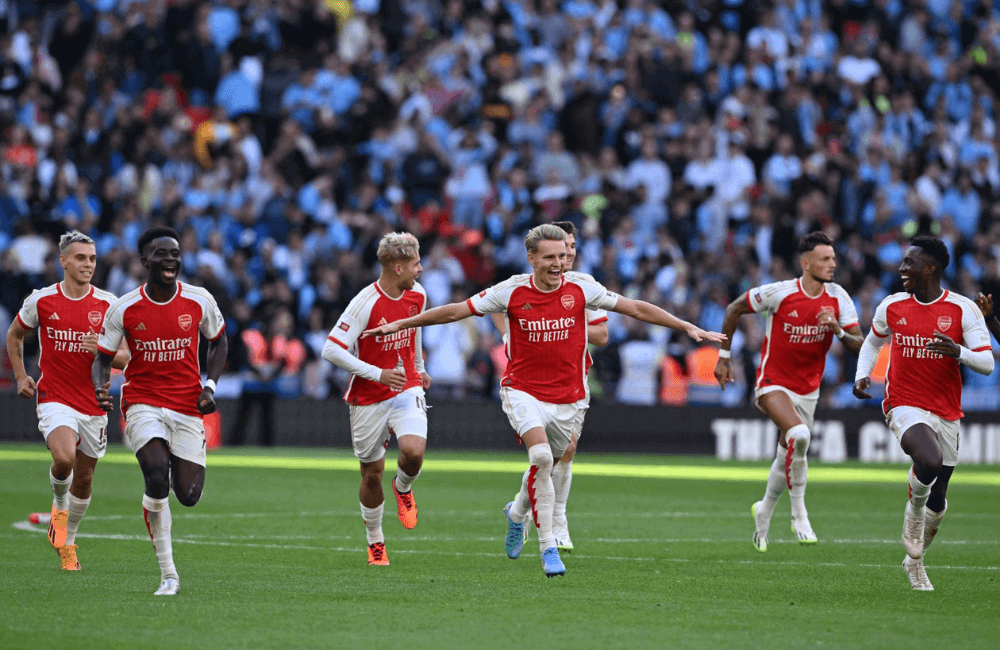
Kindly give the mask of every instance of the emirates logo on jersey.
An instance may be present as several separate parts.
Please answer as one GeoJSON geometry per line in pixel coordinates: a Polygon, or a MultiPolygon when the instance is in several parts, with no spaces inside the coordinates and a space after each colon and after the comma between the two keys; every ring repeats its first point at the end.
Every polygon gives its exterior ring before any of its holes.
{"type": "Polygon", "coordinates": [[[185,331],[189,330],[193,323],[193,317],[189,314],[183,314],[178,317],[178,322],[181,328],[185,331]]]}
{"type": "Polygon", "coordinates": [[[951,327],[952,323],[952,317],[942,316],[937,318],[937,326],[939,330],[943,332],[947,330],[951,327]]]}
{"type": "Polygon", "coordinates": [[[98,311],[92,311],[88,313],[88,320],[93,327],[96,327],[100,325],[102,321],[102,313],[98,311]]]}
{"type": "Polygon", "coordinates": [[[408,313],[410,317],[415,317],[418,313],[418,307],[415,305],[410,305],[408,309],[408,313]]]}
{"type": "Polygon", "coordinates": [[[563,295],[560,300],[562,305],[565,309],[569,310],[573,308],[575,304],[575,300],[574,296],[570,295],[563,295]]]}

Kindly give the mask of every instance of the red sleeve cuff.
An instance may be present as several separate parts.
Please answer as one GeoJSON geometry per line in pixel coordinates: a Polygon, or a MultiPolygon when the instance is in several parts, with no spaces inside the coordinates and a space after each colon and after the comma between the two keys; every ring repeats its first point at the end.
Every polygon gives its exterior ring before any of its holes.
{"type": "Polygon", "coordinates": [[[748,290],[745,295],[746,295],[746,300],[748,308],[753,312],[756,312],[751,301],[750,297],[750,293],[748,290]]]}
{"type": "Polygon", "coordinates": [[[210,338],[211,339],[208,340],[213,342],[217,340],[222,336],[225,331],[225,326],[224,322],[219,331],[215,336],[210,338]]]}
{"type": "Polygon", "coordinates": [[[877,337],[882,338],[887,338],[889,335],[889,333],[884,334],[880,333],[874,325],[873,325],[871,329],[872,333],[874,333],[877,337]]]}
{"type": "Polygon", "coordinates": [[[859,327],[861,325],[860,324],[856,322],[846,326],[841,326],[844,331],[848,330],[855,327],[859,327]]]}
{"type": "Polygon", "coordinates": [[[471,298],[470,298],[465,301],[470,309],[475,316],[481,316],[484,314],[480,314],[475,308],[471,300],[471,298]]]}
{"type": "Polygon", "coordinates": [[[982,346],[971,351],[976,352],[978,352],[990,350],[993,348],[990,346],[982,346]]]}
{"type": "Polygon", "coordinates": [[[345,344],[332,336],[328,336],[328,340],[332,341],[340,346],[344,349],[346,350],[349,348],[345,344]]]}
{"type": "Polygon", "coordinates": [[[20,313],[19,312],[16,316],[17,320],[23,329],[28,330],[30,330],[35,329],[26,324],[23,320],[20,315],[20,313]]]}
{"type": "Polygon", "coordinates": [[[608,321],[608,317],[601,317],[592,321],[588,322],[588,325],[597,325],[608,321]]]}
{"type": "Polygon", "coordinates": [[[99,345],[98,344],[98,349],[100,352],[109,356],[115,356],[118,350],[114,351],[110,351],[106,349],[99,345]]]}

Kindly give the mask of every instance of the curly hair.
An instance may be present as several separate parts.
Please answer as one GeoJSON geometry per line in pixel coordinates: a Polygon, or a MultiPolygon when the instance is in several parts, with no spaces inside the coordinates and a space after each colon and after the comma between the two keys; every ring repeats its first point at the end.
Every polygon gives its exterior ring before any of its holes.
{"type": "Polygon", "coordinates": [[[939,266],[939,272],[943,272],[950,264],[950,254],[947,247],[941,239],[926,235],[922,235],[913,238],[910,242],[911,245],[919,248],[932,257],[939,266]]]}
{"type": "Polygon", "coordinates": [[[148,229],[142,234],[138,241],[137,245],[138,251],[141,256],[145,255],[145,249],[147,245],[156,239],[164,237],[169,237],[174,239],[179,242],[180,238],[176,230],[172,228],[161,226],[157,226],[148,229]]]}

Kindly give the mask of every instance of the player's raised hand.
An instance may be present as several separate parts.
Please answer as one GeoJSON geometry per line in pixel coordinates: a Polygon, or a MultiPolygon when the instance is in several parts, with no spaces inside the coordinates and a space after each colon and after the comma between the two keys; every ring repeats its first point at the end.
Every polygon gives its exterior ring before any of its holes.
{"type": "Polygon", "coordinates": [[[99,407],[106,412],[111,412],[113,409],[113,401],[110,395],[110,381],[107,381],[102,387],[95,389],[95,394],[99,407]]]}
{"type": "Polygon", "coordinates": [[[992,294],[986,295],[980,293],[975,297],[975,302],[982,312],[984,317],[988,319],[993,312],[993,307],[992,294]]]}
{"type": "Polygon", "coordinates": [[[428,390],[432,384],[432,379],[429,374],[425,372],[421,374],[421,384],[424,390],[428,390]]]}
{"type": "Polygon", "coordinates": [[[396,322],[389,323],[373,329],[365,330],[360,336],[360,338],[365,338],[378,335],[388,335],[400,331],[399,321],[394,321],[396,322]]]}
{"type": "Polygon", "coordinates": [[[98,342],[99,338],[97,332],[96,334],[91,328],[90,331],[81,338],[81,347],[87,352],[96,357],[98,353],[98,342]]]}
{"type": "Polygon", "coordinates": [[[867,376],[856,381],[853,387],[853,393],[856,398],[861,399],[871,399],[874,397],[866,391],[871,387],[871,380],[867,376]]]}
{"type": "Polygon", "coordinates": [[[724,390],[726,383],[735,381],[733,367],[730,359],[720,357],[715,367],[714,374],[721,388],[724,390]]]}
{"type": "Polygon", "coordinates": [[[18,395],[25,398],[30,398],[34,396],[36,384],[32,377],[26,375],[17,381],[18,391],[18,395]]]}
{"type": "Polygon", "coordinates": [[[707,341],[720,343],[728,338],[725,335],[717,332],[708,332],[690,323],[687,323],[684,330],[691,338],[698,342],[707,341]]]}
{"type": "Polygon", "coordinates": [[[819,312],[817,318],[818,324],[823,327],[824,327],[835,334],[837,334],[840,329],[839,324],[835,315],[832,310],[824,309],[819,312]]]}
{"type": "Polygon", "coordinates": [[[197,408],[201,414],[206,415],[213,413],[216,409],[216,403],[214,399],[214,391],[210,388],[206,386],[203,389],[197,401],[197,408]]]}
{"type": "Polygon", "coordinates": [[[406,375],[404,370],[393,368],[391,369],[383,369],[379,378],[379,382],[390,387],[394,391],[400,391],[405,387],[406,381],[406,375]]]}
{"type": "Polygon", "coordinates": [[[961,350],[960,346],[954,342],[954,340],[941,332],[935,331],[934,336],[936,340],[932,341],[925,346],[926,350],[938,353],[949,357],[956,358],[960,356],[961,350]]]}

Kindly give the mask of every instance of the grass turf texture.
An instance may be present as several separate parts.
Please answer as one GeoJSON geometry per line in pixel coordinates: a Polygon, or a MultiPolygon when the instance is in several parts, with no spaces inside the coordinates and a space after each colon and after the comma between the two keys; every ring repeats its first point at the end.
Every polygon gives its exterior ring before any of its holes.
{"type": "Polygon", "coordinates": [[[29,511],[48,511],[47,451],[40,445],[3,445],[0,458],[0,648],[359,648],[366,647],[585,648],[865,648],[995,648],[1000,628],[1000,542],[997,538],[999,471],[981,467],[958,467],[950,488],[949,513],[926,560],[935,593],[912,592],[900,566],[904,553],[899,539],[906,488],[904,467],[812,464],[807,503],[820,544],[800,547],[789,530],[788,497],[783,495],[772,522],[770,551],[761,555],[752,548],[750,506],[763,493],[767,463],[721,463],[712,459],[581,455],[576,464],[569,513],[575,552],[563,555],[567,576],[544,578],[534,531],[519,561],[505,558],[503,506],[513,497],[526,462],[523,454],[431,453],[415,489],[421,516],[418,528],[406,532],[397,521],[388,475],[383,483],[388,496],[384,525],[391,567],[368,567],[357,495],[357,463],[346,451],[230,449],[210,455],[205,494],[199,506],[188,510],[172,499],[174,552],[183,590],[176,598],[153,597],[160,573],[141,517],[142,478],[134,459],[119,447],[98,464],[93,500],[77,539],[83,572],[62,572],[41,526],[26,526],[29,511]]]}

